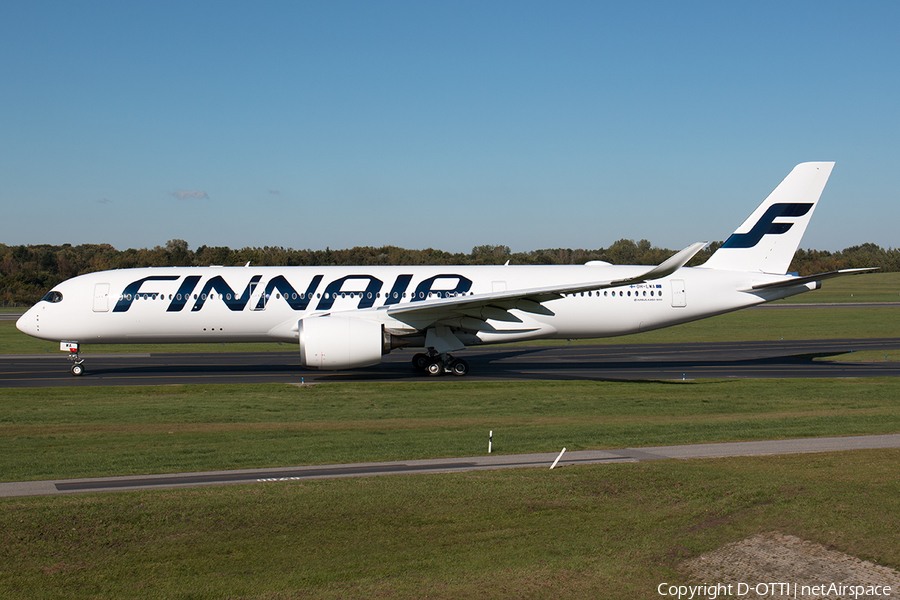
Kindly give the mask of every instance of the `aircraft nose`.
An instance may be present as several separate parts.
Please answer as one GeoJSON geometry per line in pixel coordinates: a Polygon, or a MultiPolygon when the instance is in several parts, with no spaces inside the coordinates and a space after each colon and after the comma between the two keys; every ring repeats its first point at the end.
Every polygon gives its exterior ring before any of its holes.
{"type": "Polygon", "coordinates": [[[37,334],[37,312],[32,308],[25,312],[16,322],[16,326],[19,331],[28,335],[33,336],[37,334]]]}

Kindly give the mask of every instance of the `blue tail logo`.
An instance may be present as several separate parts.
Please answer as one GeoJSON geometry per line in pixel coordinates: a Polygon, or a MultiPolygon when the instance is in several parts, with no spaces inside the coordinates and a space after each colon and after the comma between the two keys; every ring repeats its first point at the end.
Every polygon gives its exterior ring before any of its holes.
{"type": "Polygon", "coordinates": [[[770,206],[749,232],[741,234],[735,233],[730,236],[721,248],[751,248],[757,245],[765,234],[783,234],[790,230],[794,223],[774,223],[775,219],[781,217],[801,217],[808,213],[814,203],[777,203],[770,206]]]}

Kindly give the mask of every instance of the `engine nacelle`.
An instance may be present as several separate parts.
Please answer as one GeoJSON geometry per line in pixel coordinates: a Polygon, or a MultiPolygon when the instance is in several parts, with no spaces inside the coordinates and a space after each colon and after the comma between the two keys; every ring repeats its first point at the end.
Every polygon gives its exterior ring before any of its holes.
{"type": "Polygon", "coordinates": [[[383,324],[362,319],[329,315],[300,319],[299,326],[300,361],[302,366],[313,369],[336,370],[363,367],[379,364],[383,355],[391,350],[391,336],[385,332],[383,324]]]}

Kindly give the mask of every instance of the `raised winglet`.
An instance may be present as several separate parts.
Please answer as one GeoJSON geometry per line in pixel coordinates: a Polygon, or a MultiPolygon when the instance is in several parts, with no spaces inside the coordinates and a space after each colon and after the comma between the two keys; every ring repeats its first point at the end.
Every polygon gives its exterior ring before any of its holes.
{"type": "Polygon", "coordinates": [[[701,250],[707,246],[709,242],[697,242],[677,253],[659,265],[639,276],[612,282],[613,286],[634,284],[662,278],[672,274],[686,264],[701,250]]]}

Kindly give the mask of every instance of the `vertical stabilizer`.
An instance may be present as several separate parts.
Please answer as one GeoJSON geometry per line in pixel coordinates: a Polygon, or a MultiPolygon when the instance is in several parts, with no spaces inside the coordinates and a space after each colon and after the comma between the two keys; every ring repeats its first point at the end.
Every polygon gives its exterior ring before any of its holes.
{"type": "Polygon", "coordinates": [[[821,194],[834,166],[834,162],[808,162],[797,165],[769,196],[708,260],[702,267],[726,270],[785,274],[798,247],[821,194]]]}

